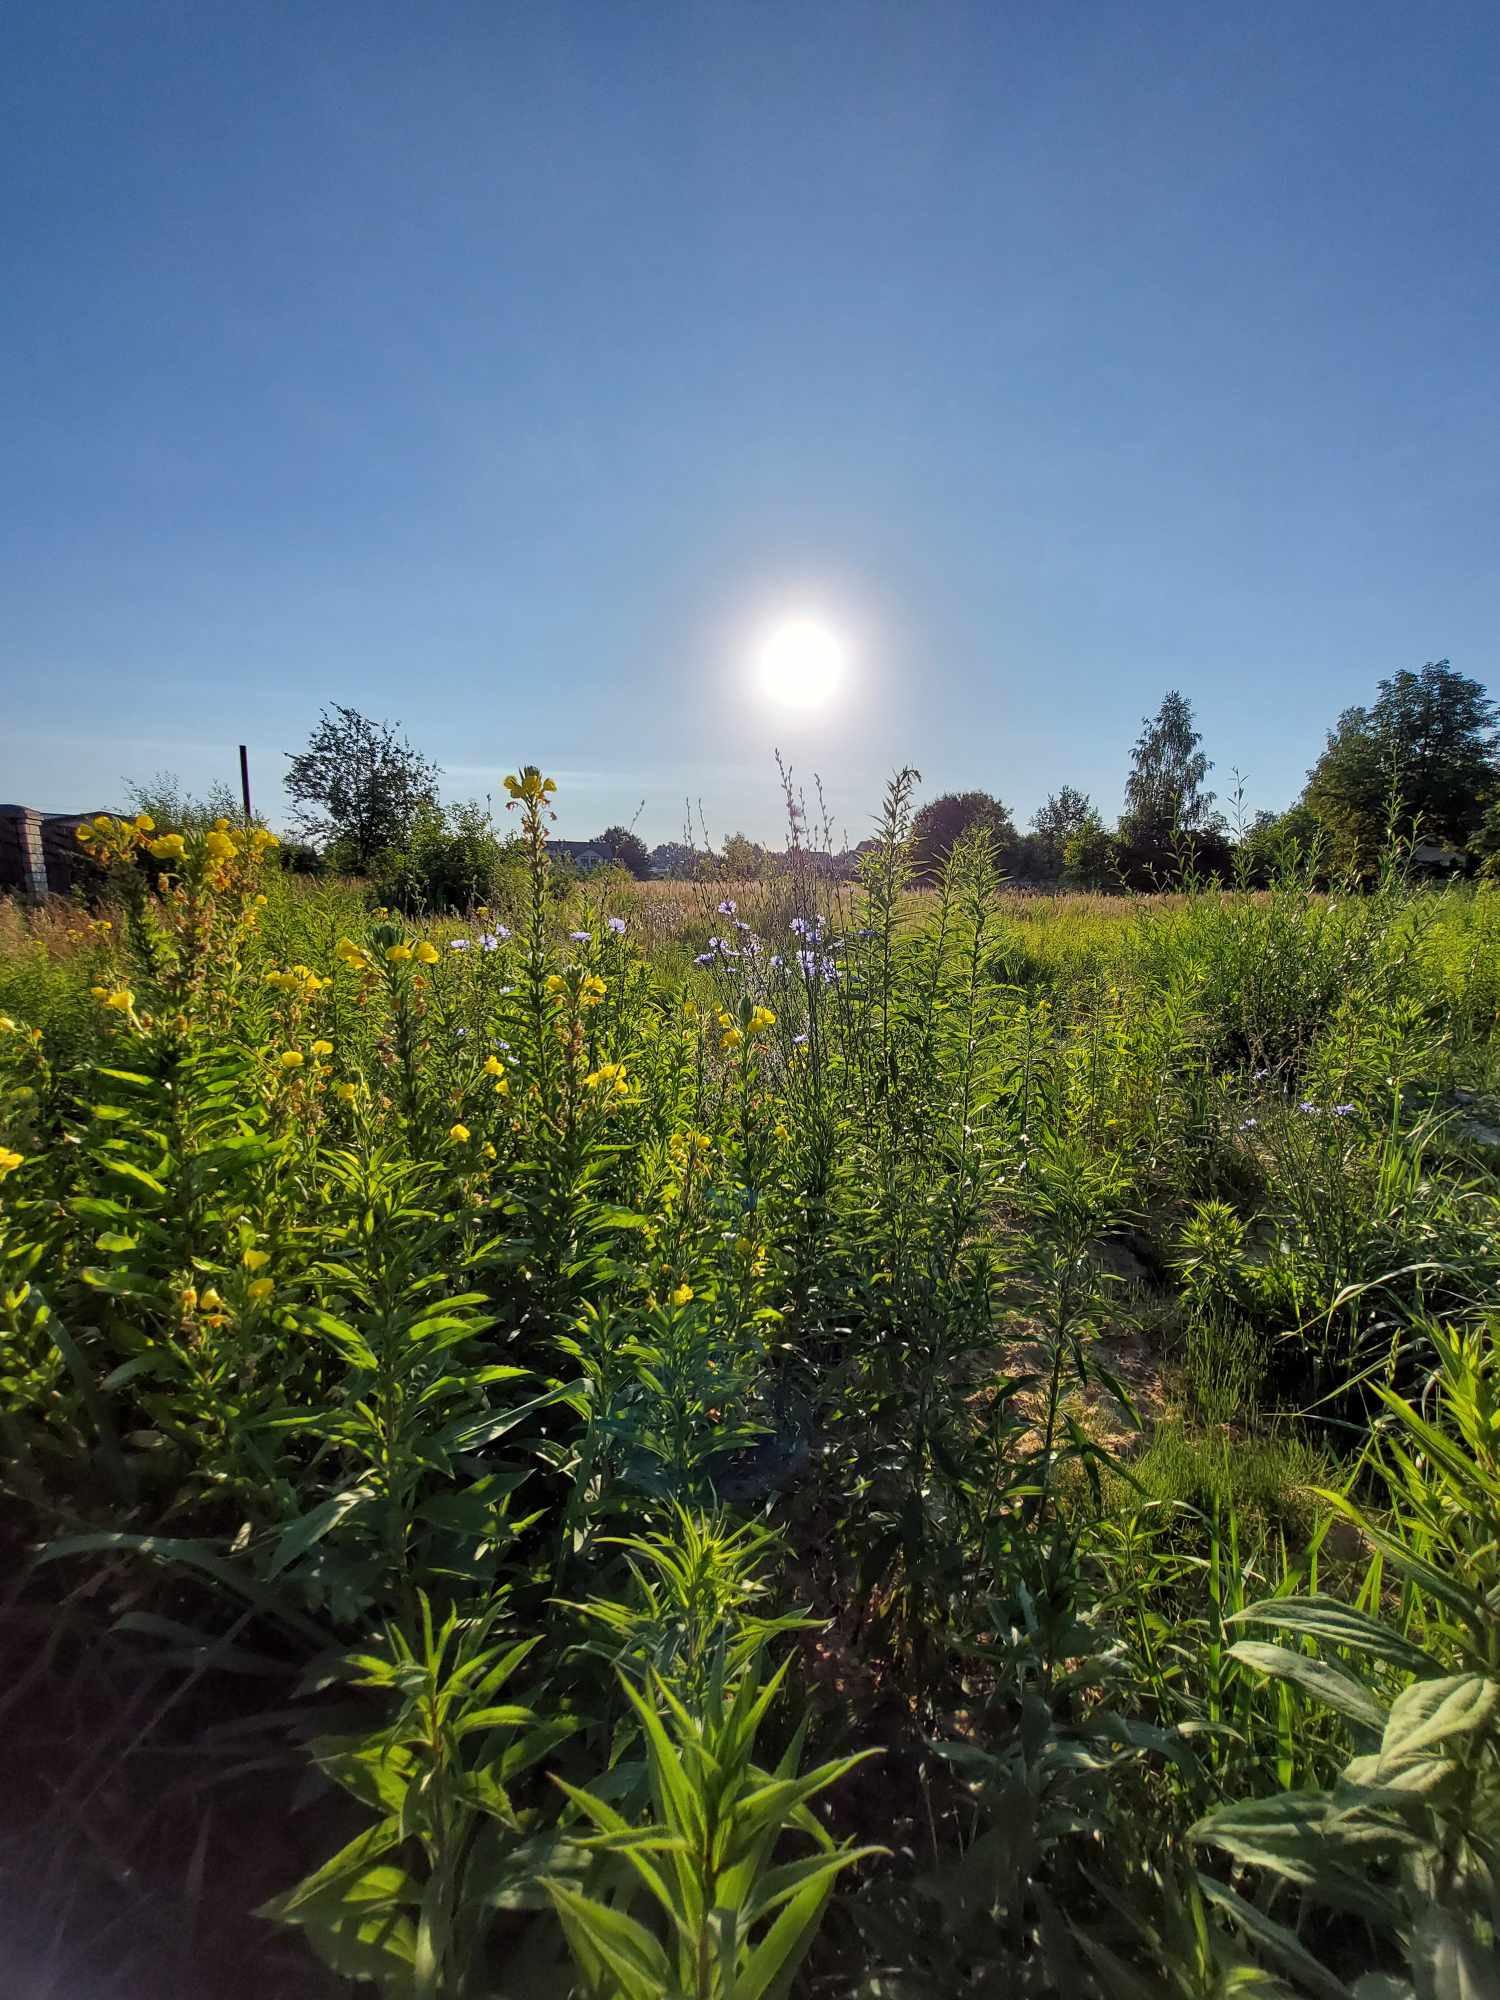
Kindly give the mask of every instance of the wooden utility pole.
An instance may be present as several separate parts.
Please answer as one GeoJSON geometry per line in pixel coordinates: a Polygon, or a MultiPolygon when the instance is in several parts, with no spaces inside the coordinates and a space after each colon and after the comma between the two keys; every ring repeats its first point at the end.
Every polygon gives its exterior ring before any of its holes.
{"type": "Polygon", "coordinates": [[[247,748],[246,744],[239,744],[239,757],[244,817],[247,824],[252,820],[252,810],[247,748]]]}

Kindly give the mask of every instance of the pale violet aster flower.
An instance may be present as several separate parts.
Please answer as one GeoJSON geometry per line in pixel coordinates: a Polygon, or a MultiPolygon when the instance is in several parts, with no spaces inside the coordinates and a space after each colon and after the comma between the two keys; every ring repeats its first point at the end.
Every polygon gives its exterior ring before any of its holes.
{"type": "Polygon", "coordinates": [[[592,933],[584,930],[570,932],[570,936],[573,941],[586,944],[592,942],[592,933]]]}
{"type": "Polygon", "coordinates": [[[457,937],[450,940],[450,949],[456,951],[468,951],[472,946],[472,940],[465,937],[457,937]]]}
{"type": "Polygon", "coordinates": [[[615,936],[623,936],[627,928],[626,920],[622,917],[617,915],[612,915],[607,920],[607,927],[615,936]]]}
{"type": "Polygon", "coordinates": [[[737,904],[732,898],[725,898],[718,904],[718,913],[733,917],[737,912],[737,904]]]}

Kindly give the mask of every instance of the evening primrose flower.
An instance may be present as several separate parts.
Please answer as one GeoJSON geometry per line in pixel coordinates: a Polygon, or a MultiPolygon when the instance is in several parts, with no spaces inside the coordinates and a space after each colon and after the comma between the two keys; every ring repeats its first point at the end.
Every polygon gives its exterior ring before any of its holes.
{"type": "Polygon", "coordinates": [[[471,1134],[469,1128],[461,1122],[455,1122],[449,1129],[449,1140],[456,1145],[466,1144],[470,1140],[471,1134]]]}
{"type": "Polygon", "coordinates": [[[288,1071],[294,1071],[304,1066],[304,1057],[301,1051],[296,1049],[289,1049],[282,1052],[278,1060],[281,1068],[288,1071]]]}
{"type": "Polygon", "coordinates": [[[561,975],[555,973],[548,975],[544,983],[545,992],[555,995],[561,994],[565,989],[565,982],[561,975]]]}
{"type": "Polygon", "coordinates": [[[270,1254],[264,1250],[251,1247],[242,1251],[241,1264],[249,1271],[253,1273],[264,1268],[270,1262],[270,1254]]]}
{"type": "Polygon", "coordinates": [[[273,1295],[275,1288],[273,1279],[263,1277],[253,1280],[247,1287],[247,1295],[254,1303],[262,1303],[273,1295]]]}
{"type": "Polygon", "coordinates": [[[415,954],[418,961],[425,965],[433,965],[439,961],[439,953],[429,940],[423,940],[417,945],[415,954]]]}
{"type": "Polygon", "coordinates": [[[492,1077],[500,1077],[504,1075],[504,1066],[496,1055],[492,1055],[487,1058],[484,1067],[484,1073],[492,1077]]]}
{"type": "Polygon", "coordinates": [[[743,1034],[737,1026],[731,1026],[723,1031],[721,1038],[721,1047],[725,1052],[740,1047],[743,1041],[743,1034]]]}
{"type": "Polygon", "coordinates": [[[121,987],[105,993],[103,1004],[107,1009],[128,1014],[134,1007],[134,994],[129,988],[121,987]]]}
{"type": "Polygon", "coordinates": [[[236,857],[239,851],[237,846],[221,825],[210,831],[204,838],[204,849],[211,859],[217,862],[226,862],[236,857]]]}
{"type": "Polygon", "coordinates": [[[761,1033],[775,1025],[776,1016],[773,1010],[762,1005],[756,1005],[750,1016],[748,1024],[750,1033],[761,1033]]]}
{"type": "Polygon", "coordinates": [[[346,1103],[352,1103],[356,1095],[356,1085],[351,1081],[340,1081],[334,1088],[334,1094],[339,1101],[346,1103]]]}
{"type": "Polygon", "coordinates": [[[509,1094],[510,1088],[509,1078],[501,1074],[495,1080],[493,1086],[494,1091],[497,1096],[504,1096],[509,1094]]]}
{"type": "Polygon", "coordinates": [[[185,843],[181,834],[171,833],[160,837],[149,844],[148,852],[157,860],[181,860],[185,854],[185,843]]]}
{"type": "Polygon", "coordinates": [[[202,1291],[198,1301],[205,1312],[214,1312],[220,1310],[223,1305],[223,1300],[217,1289],[211,1286],[202,1291]]]}
{"type": "Polygon", "coordinates": [[[694,1297],[693,1289],[688,1284],[684,1283],[676,1287],[670,1294],[670,1302],[675,1307],[680,1308],[688,1304],[694,1297]]]}
{"type": "Polygon", "coordinates": [[[155,832],[155,822],[151,815],[143,812],[137,815],[133,823],[135,830],[141,833],[155,832]]]}
{"type": "Polygon", "coordinates": [[[326,1039],[317,1039],[311,1045],[312,1054],[317,1057],[325,1057],[332,1054],[334,1045],[326,1039]]]}
{"type": "Polygon", "coordinates": [[[386,951],[385,956],[387,961],[394,964],[409,962],[413,956],[412,948],[404,943],[400,943],[391,946],[386,951]]]}
{"type": "Polygon", "coordinates": [[[0,1179],[4,1178],[23,1164],[24,1156],[16,1150],[0,1146],[0,1179]]]}

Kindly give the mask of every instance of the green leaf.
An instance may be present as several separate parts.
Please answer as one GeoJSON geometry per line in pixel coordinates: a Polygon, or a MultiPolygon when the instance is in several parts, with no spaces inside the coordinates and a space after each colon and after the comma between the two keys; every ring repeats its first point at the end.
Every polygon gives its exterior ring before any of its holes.
{"type": "Polygon", "coordinates": [[[584,1942],[615,1976],[627,2000],[665,2000],[676,1991],[666,1956],[658,1942],[640,1923],[621,1912],[587,1897],[550,1877],[544,1882],[576,1956],[587,1971],[588,1956],[578,1948],[584,1942]]]}
{"type": "Polygon", "coordinates": [[[1429,1675],[1436,1664],[1431,1657],[1386,1625],[1339,1600],[1320,1594],[1263,1600],[1231,1615],[1227,1623],[1265,1623],[1300,1636],[1371,1656],[1418,1675],[1429,1675]]]}
{"type": "Polygon", "coordinates": [[[1244,1640],[1228,1648],[1228,1656],[1276,1678],[1294,1683],[1315,1699],[1364,1727],[1379,1732],[1385,1727],[1386,1712],[1363,1685],[1344,1672],[1321,1661],[1277,1645],[1244,1640]]]}
{"type": "Polygon", "coordinates": [[[1307,1949],[1296,1936],[1227,1886],[1200,1871],[1196,1878],[1204,1897],[1224,1914],[1256,1946],[1324,2000],[1348,2000],[1345,1982],[1335,1978],[1307,1949]]]}
{"type": "Polygon", "coordinates": [[[275,1578],[346,1518],[375,1497],[371,1489],[364,1486],[356,1486],[329,1498],[306,1515],[288,1524],[278,1539],[275,1553],[267,1572],[268,1577],[275,1578]]]}

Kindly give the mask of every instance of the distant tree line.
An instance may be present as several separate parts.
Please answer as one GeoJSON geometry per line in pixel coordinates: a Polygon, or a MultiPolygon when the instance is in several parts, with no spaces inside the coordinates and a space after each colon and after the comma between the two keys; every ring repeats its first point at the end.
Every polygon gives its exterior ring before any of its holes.
{"type": "MultiPolygon", "coordinates": [[[[1212,769],[1189,699],[1170,689],[1133,744],[1120,818],[1110,827],[1086,793],[1066,783],[1048,796],[1022,832],[1000,798],[980,790],[942,794],[920,807],[912,826],[912,860],[918,880],[932,880],[958,837],[982,827],[1006,877],[1032,885],[1142,890],[1172,885],[1188,872],[1265,881],[1291,857],[1328,877],[1371,874],[1394,841],[1447,867],[1500,878],[1500,708],[1481,685],[1440,660],[1380,681],[1373,703],[1342,712],[1298,799],[1280,813],[1240,814],[1238,790],[1227,816],[1208,781],[1212,769]]],[[[324,710],[305,750],[290,756],[285,784],[301,839],[285,844],[286,865],[364,875],[393,907],[463,908],[486,898],[512,858],[508,831],[481,802],[444,806],[438,797],[439,766],[412,747],[398,726],[338,704],[324,710]]],[[[649,848],[631,826],[613,825],[585,844],[592,854],[638,878],[752,880],[780,869],[787,856],[735,831],[717,848],[683,839],[649,848]]],[[[229,791],[195,804],[163,775],[132,791],[163,825],[237,809],[229,791]]],[[[836,878],[854,875],[865,844],[839,852],[828,843],[799,855],[802,866],[836,878]]]]}

